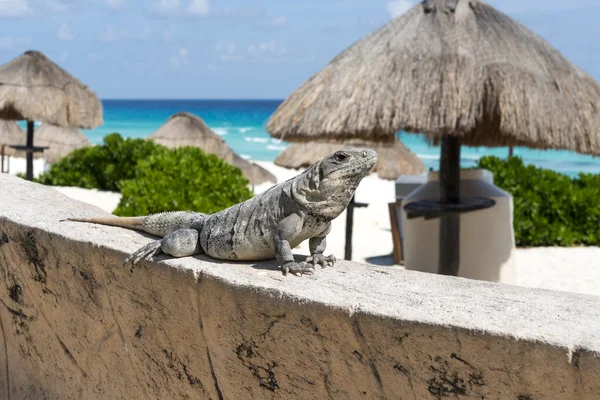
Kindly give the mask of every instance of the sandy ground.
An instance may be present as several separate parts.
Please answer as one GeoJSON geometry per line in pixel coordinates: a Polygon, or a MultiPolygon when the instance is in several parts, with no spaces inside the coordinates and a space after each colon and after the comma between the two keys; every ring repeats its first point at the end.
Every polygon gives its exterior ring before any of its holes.
{"type": "MultiPolygon", "coordinates": [[[[600,247],[564,248],[553,248],[517,249],[515,262],[516,266],[517,284],[524,286],[574,292],[600,296],[600,247]]],[[[382,180],[371,174],[363,180],[356,193],[356,202],[369,203],[368,207],[355,209],[354,220],[353,260],[368,262],[381,265],[392,265],[392,244],[388,204],[394,201],[394,182],[382,180]]],[[[120,197],[119,193],[108,192],[70,187],[53,187],[58,191],[70,197],[96,206],[108,212],[112,212],[118,204],[120,197]]],[[[333,254],[342,260],[344,254],[346,213],[343,214],[333,221],[332,231],[328,237],[328,247],[327,254],[333,254]]],[[[262,166],[274,173],[280,183],[300,172],[279,167],[270,162],[257,162],[262,166]]],[[[25,171],[25,160],[11,158],[10,174],[25,171]]],[[[44,160],[35,160],[34,168],[36,176],[44,169],[44,160]]],[[[308,242],[300,245],[295,251],[300,254],[308,254],[308,242]]],[[[260,193],[272,186],[268,183],[254,187],[255,193],[260,193]]]]}
{"type": "MultiPolygon", "coordinates": [[[[15,175],[21,173],[25,174],[26,170],[26,158],[5,157],[4,163],[4,167],[2,170],[6,171],[8,168],[9,174],[15,175]]],[[[44,171],[45,165],[46,165],[44,159],[34,159],[34,177],[37,177],[40,173],[44,171]]]]}

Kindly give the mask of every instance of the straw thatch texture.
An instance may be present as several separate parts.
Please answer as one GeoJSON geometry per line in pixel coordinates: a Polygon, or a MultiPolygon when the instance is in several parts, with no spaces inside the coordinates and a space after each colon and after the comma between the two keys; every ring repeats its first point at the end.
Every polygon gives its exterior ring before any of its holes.
{"type": "Polygon", "coordinates": [[[256,164],[251,163],[232,151],[231,150],[231,155],[222,159],[240,169],[242,173],[248,180],[250,184],[255,185],[267,182],[277,183],[277,178],[270,172],[264,168],[256,164]]]}
{"type": "Polygon", "coordinates": [[[186,112],[181,112],[171,116],[159,129],[148,138],[169,148],[175,148],[187,146],[200,147],[204,152],[214,154],[226,162],[239,168],[250,184],[257,185],[268,181],[276,183],[276,177],[265,169],[255,164],[249,162],[238,155],[226,144],[224,140],[209,128],[200,117],[186,112]]]}
{"type": "Polygon", "coordinates": [[[321,71],[314,75],[288,98],[271,117],[266,128],[272,136],[290,141],[329,140],[335,138],[363,138],[376,141],[385,139],[400,130],[436,137],[448,133],[461,136],[463,144],[477,146],[527,146],[535,148],[557,148],[592,154],[600,154],[600,87],[594,79],[571,63],[545,41],[511,18],[479,0],[425,0],[378,30],[349,47],[321,71]]]}
{"type": "Polygon", "coordinates": [[[8,121],[0,120],[0,145],[5,144],[5,155],[16,157],[25,157],[26,153],[22,151],[17,151],[8,147],[8,145],[26,145],[26,132],[14,121],[8,121]]]}
{"type": "Polygon", "coordinates": [[[425,172],[425,167],[422,161],[401,142],[397,139],[391,144],[376,142],[370,142],[355,139],[342,142],[320,142],[298,143],[292,144],[279,154],[275,161],[276,165],[288,168],[305,168],[328,155],[342,149],[355,147],[360,148],[369,148],[375,150],[378,155],[377,163],[371,172],[376,172],[380,178],[393,180],[403,175],[417,175],[425,172]]]}
{"type": "Polygon", "coordinates": [[[59,127],[46,123],[36,130],[34,145],[39,146],[45,146],[50,147],[41,153],[34,154],[36,158],[44,158],[47,163],[55,163],[73,151],[80,148],[91,146],[90,142],[84,134],[76,128],[67,128],[59,127]]]}
{"type": "Polygon", "coordinates": [[[91,129],[101,125],[103,121],[102,112],[102,105],[95,93],[41,53],[36,51],[28,51],[23,55],[4,65],[0,66],[0,119],[39,121],[46,122],[60,126],[70,126],[91,129]]]}

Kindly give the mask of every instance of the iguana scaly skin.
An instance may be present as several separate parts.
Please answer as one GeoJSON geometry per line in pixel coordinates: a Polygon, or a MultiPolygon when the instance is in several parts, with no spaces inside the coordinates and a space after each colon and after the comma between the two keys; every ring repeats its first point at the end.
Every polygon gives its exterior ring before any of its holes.
{"type": "Polygon", "coordinates": [[[148,244],[132,254],[125,261],[135,264],[142,259],[150,259],[161,252],[176,257],[183,257],[204,253],[216,259],[227,260],[262,260],[275,258],[284,274],[311,274],[316,266],[333,266],[336,257],[323,255],[326,247],[326,236],[331,228],[331,221],[342,213],[349,203],[359,183],[376,163],[377,153],[369,149],[345,149],[328,156],[314,164],[298,176],[279,184],[248,200],[211,215],[192,212],[167,212],[141,217],[68,218],[69,221],[88,222],[140,230],[163,238],[148,244]],[[295,262],[291,249],[308,239],[311,256],[301,263],[295,262]]]}

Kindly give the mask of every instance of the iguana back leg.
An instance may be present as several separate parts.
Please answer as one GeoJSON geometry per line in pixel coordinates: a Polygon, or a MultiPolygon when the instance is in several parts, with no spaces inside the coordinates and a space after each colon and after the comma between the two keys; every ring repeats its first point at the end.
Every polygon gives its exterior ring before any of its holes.
{"type": "Polygon", "coordinates": [[[175,257],[185,257],[204,253],[198,241],[199,234],[197,229],[179,229],[169,234],[163,238],[152,242],[143,247],[130,255],[124,262],[124,265],[131,261],[134,265],[143,259],[150,260],[156,255],[163,253],[175,257]]]}

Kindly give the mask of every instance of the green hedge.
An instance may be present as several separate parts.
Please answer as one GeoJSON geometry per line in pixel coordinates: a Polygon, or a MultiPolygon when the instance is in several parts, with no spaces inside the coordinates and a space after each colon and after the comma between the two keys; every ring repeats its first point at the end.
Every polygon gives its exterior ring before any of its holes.
{"type": "Polygon", "coordinates": [[[590,174],[582,174],[574,178],[549,170],[527,165],[518,157],[510,157],[506,161],[490,155],[479,159],[477,168],[489,169],[494,175],[495,185],[512,194],[514,203],[514,224],[516,244],[523,247],[544,246],[600,245],[600,175],[590,174]]]}
{"type": "Polygon", "coordinates": [[[43,184],[57,186],[74,186],[86,188],[94,188],[102,190],[119,191],[118,181],[125,179],[131,179],[135,173],[135,168],[139,160],[147,159],[153,152],[164,147],[143,139],[124,139],[117,132],[104,137],[104,143],[98,146],[94,146],[78,149],[51,166],[50,170],[40,175],[36,181],[43,184]]]}
{"type": "Polygon", "coordinates": [[[224,162],[214,155],[205,153],[199,148],[186,147],[174,150],[170,150],[165,147],[143,139],[125,139],[115,132],[105,137],[102,145],[79,149],[52,165],[49,171],[41,175],[36,181],[43,184],[58,186],[72,186],[122,192],[122,198],[114,214],[122,216],[144,215],[165,211],[178,211],[182,210],[213,213],[250,198],[252,194],[248,187],[248,183],[239,169],[224,162]]]}
{"type": "Polygon", "coordinates": [[[207,213],[213,213],[250,198],[252,194],[248,187],[248,181],[244,178],[239,169],[228,164],[211,154],[205,154],[200,148],[184,147],[174,150],[161,149],[138,163],[133,179],[119,181],[122,197],[118,207],[114,213],[123,216],[145,215],[165,211],[189,210],[207,213]]]}

